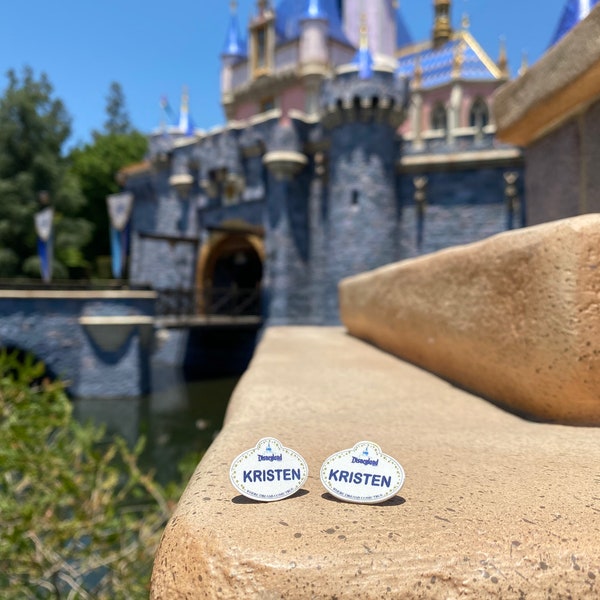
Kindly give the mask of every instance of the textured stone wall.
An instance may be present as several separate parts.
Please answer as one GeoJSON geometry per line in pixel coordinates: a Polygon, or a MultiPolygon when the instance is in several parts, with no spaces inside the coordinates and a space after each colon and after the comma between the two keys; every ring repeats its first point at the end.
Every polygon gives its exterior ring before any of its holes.
{"type": "Polygon", "coordinates": [[[600,145],[598,141],[600,134],[600,102],[595,102],[590,107],[555,130],[542,137],[525,149],[527,172],[526,176],[528,203],[528,223],[536,224],[586,213],[600,212],[600,196],[598,192],[600,185],[600,171],[597,167],[600,160],[600,145]]]}
{"type": "Polygon", "coordinates": [[[526,192],[528,200],[527,217],[528,224],[532,225],[563,218],[579,214],[580,194],[580,136],[577,122],[572,121],[536,142],[524,150],[527,167],[526,178],[526,192]]]}
{"type": "Polygon", "coordinates": [[[175,238],[195,239],[198,235],[197,192],[185,201],[178,197],[168,184],[169,170],[163,167],[150,180],[146,180],[134,188],[135,200],[131,220],[132,237],[131,241],[130,280],[133,284],[146,284],[158,289],[190,288],[194,283],[197,245],[186,241],[175,241],[175,238]],[[169,241],[145,236],[144,234],[171,236],[169,241]]]}
{"type": "Polygon", "coordinates": [[[338,316],[336,285],[342,278],[395,261],[399,256],[398,206],[395,185],[395,160],[398,155],[394,129],[386,124],[353,122],[335,128],[331,133],[330,184],[325,255],[327,263],[326,322],[337,323],[338,316]]]}
{"type": "Polygon", "coordinates": [[[0,298],[0,347],[16,348],[32,353],[46,364],[53,375],[66,379],[69,383],[69,390],[74,396],[91,397],[135,396],[147,392],[149,385],[150,339],[144,335],[139,325],[133,325],[118,348],[107,349],[95,339],[93,330],[80,324],[79,317],[126,317],[149,316],[153,314],[154,299],[85,299],[69,298],[66,292],[58,298],[0,298]]]}
{"type": "MultiPolygon", "coordinates": [[[[419,228],[414,198],[413,175],[402,175],[400,184],[402,209],[401,232],[401,258],[413,257],[456,245],[477,241],[506,230],[508,226],[508,211],[504,193],[505,182],[502,175],[508,169],[480,169],[460,171],[423,173],[427,178],[427,201],[422,224],[422,244],[418,245],[418,232],[419,228]]],[[[524,178],[522,170],[517,170],[520,174],[517,184],[518,196],[520,200],[517,210],[513,216],[513,229],[521,227],[525,218],[524,185],[524,178]]]]}
{"type": "Polygon", "coordinates": [[[585,121],[582,130],[583,135],[582,146],[583,160],[585,161],[582,166],[585,183],[585,196],[582,200],[582,212],[600,212],[600,174],[600,170],[598,166],[600,162],[600,102],[596,102],[585,112],[585,121]]]}
{"type": "Polygon", "coordinates": [[[269,296],[269,323],[274,324],[307,322],[311,316],[310,281],[310,257],[308,185],[308,178],[304,176],[291,181],[280,181],[270,178],[267,217],[266,215],[267,275],[266,284],[269,296]]]}

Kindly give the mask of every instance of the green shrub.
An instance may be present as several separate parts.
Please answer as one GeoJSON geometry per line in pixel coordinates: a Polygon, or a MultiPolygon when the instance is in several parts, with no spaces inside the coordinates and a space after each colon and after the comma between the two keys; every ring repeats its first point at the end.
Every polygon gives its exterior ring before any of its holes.
{"type": "Polygon", "coordinates": [[[173,485],[168,491],[137,466],[142,444],[131,450],[122,439],[104,440],[104,430],[95,426],[81,424],[72,418],[72,407],[62,384],[44,378],[44,365],[29,358],[22,362],[15,354],[0,351],[0,597],[4,600],[38,598],[113,600],[147,598],[152,560],[162,530],[171,513],[181,489],[173,485]]]}

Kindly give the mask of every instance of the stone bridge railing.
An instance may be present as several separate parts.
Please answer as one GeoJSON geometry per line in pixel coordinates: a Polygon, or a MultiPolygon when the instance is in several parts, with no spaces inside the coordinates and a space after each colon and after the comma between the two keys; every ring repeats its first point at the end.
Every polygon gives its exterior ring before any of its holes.
{"type": "Polygon", "coordinates": [[[218,315],[235,317],[244,316],[258,316],[262,315],[261,298],[261,291],[260,287],[248,288],[234,287],[208,287],[163,289],[157,290],[157,301],[156,312],[157,316],[169,316],[218,315]]]}

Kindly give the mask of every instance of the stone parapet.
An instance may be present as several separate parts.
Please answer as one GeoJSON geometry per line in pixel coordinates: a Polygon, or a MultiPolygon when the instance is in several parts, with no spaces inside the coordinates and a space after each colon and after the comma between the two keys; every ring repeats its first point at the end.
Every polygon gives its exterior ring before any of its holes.
{"type": "Polygon", "coordinates": [[[505,84],[495,93],[493,105],[498,139],[512,144],[526,146],[561,125],[598,98],[600,93],[600,7],[596,6],[589,15],[554,46],[534,65],[515,81],[505,84]]]}
{"type": "Polygon", "coordinates": [[[527,422],[334,328],[283,328],[268,329],[251,365],[232,396],[224,428],[199,465],[167,527],[155,560],[151,594],[153,600],[213,598],[218,600],[399,599],[597,597],[600,572],[597,523],[600,452],[597,430],[527,422]],[[379,506],[340,503],[326,493],[318,478],[323,459],[364,439],[374,441],[403,465],[407,480],[399,495],[379,506]],[[287,500],[263,504],[240,497],[229,481],[229,465],[240,452],[255,445],[262,436],[274,436],[303,455],[310,471],[305,488],[287,500]]]}
{"type": "Polygon", "coordinates": [[[540,420],[573,424],[600,425],[600,353],[597,342],[600,337],[600,215],[587,215],[496,236],[474,244],[450,249],[416,259],[395,264],[345,280],[340,284],[340,309],[342,321],[351,333],[515,411],[540,420]]]}

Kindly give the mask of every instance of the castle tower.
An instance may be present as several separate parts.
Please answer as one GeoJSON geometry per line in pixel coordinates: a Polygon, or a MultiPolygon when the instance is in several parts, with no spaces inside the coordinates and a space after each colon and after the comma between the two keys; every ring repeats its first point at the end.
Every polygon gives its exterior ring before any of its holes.
{"type": "Polygon", "coordinates": [[[306,92],[306,114],[315,114],[318,110],[318,95],[321,81],[329,72],[329,48],[328,39],[329,19],[319,0],[309,0],[308,8],[300,22],[300,47],[299,54],[300,72],[306,92]]]}
{"type": "Polygon", "coordinates": [[[342,278],[392,262],[399,258],[399,205],[395,164],[399,156],[398,128],[405,118],[408,99],[407,80],[399,78],[371,61],[365,26],[361,30],[360,48],[353,64],[340,68],[335,78],[327,83],[323,92],[323,123],[330,140],[328,186],[326,269],[324,292],[325,322],[334,322],[338,315],[337,284],[342,278]]]}
{"type": "Polygon", "coordinates": [[[224,47],[221,56],[221,101],[228,119],[232,119],[231,107],[233,100],[233,66],[240,60],[246,59],[246,43],[241,35],[239,25],[237,13],[237,0],[232,0],[230,4],[231,16],[224,47]]]}
{"type": "Polygon", "coordinates": [[[262,157],[268,174],[265,226],[267,253],[266,287],[268,291],[269,323],[273,325],[289,323],[306,323],[310,313],[310,287],[308,194],[307,157],[301,152],[303,144],[296,123],[287,117],[283,117],[271,130],[267,142],[267,153],[262,157]]]}
{"type": "Polygon", "coordinates": [[[274,56],[276,39],[275,26],[275,13],[268,0],[258,0],[257,5],[257,13],[250,23],[250,72],[253,78],[270,75],[274,67],[274,56]]]}

